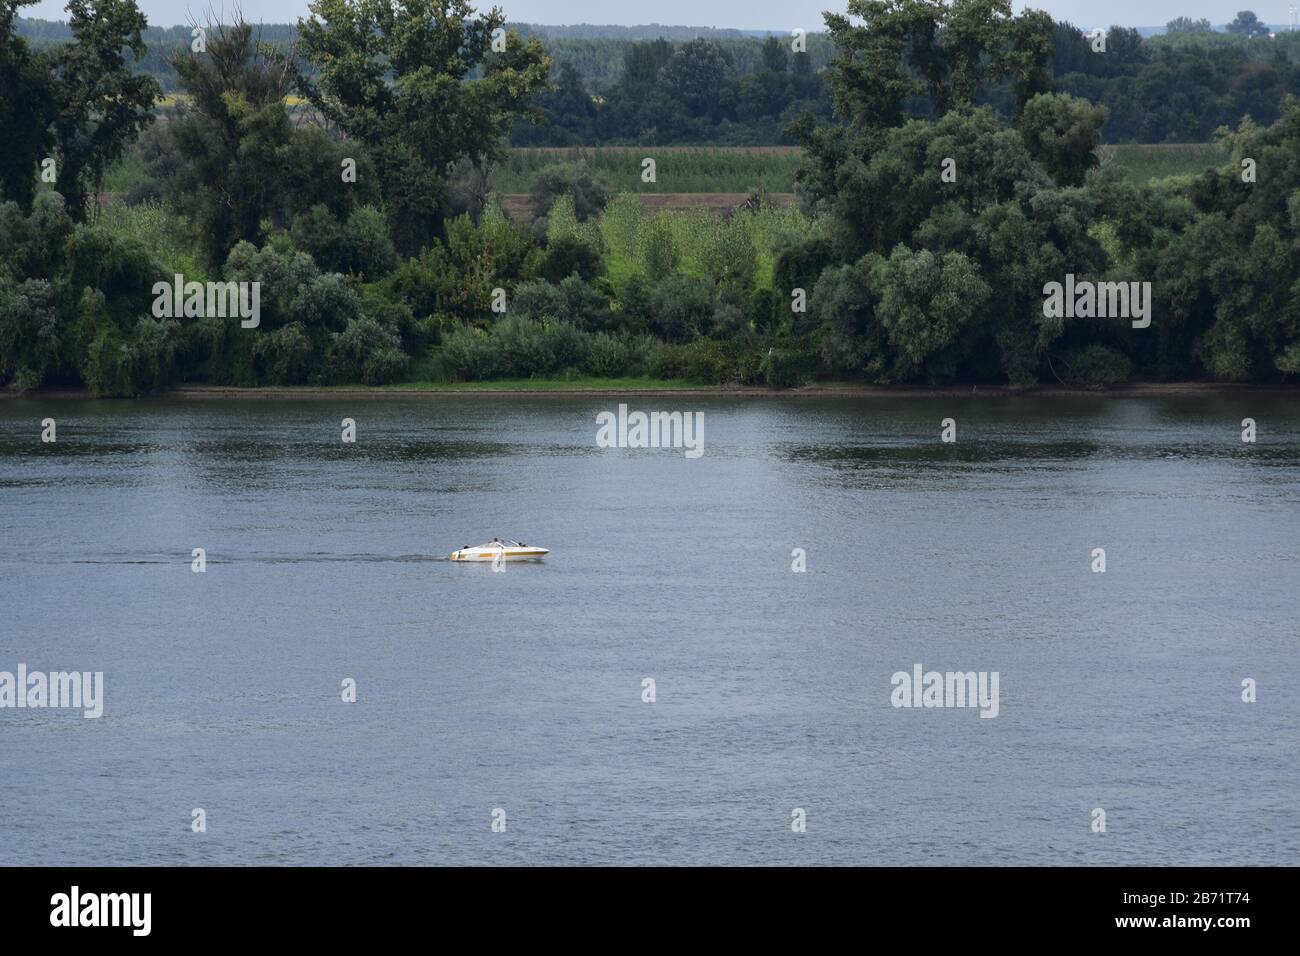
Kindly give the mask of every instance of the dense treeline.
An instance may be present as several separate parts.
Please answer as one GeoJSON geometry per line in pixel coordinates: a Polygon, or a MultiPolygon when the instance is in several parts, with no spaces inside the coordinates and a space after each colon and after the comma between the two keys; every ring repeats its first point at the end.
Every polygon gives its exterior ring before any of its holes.
{"type": "Polygon", "coordinates": [[[1095,53],[1090,42],[1068,26],[1057,24],[1053,40],[1053,67],[1058,89],[1106,107],[1109,115],[1101,133],[1105,143],[1208,142],[1218,127],[1235,124],[1248,114],[1258,123],[1271,124],[1278,119],[1285,95],[1300,95],[1300,33],[1283,33],[1274,38],[1203,32],[1179,31],[1143,40],[1134,30],[1110,29],[1104,54],[1095,53]]]}
{"type": "MultiPolygon", "coordinates": [[[[550,81],[554,88],[538,94],[543,123],[517,122],[511,132],[513,145],[550,147],[609,144],[688,144],[773,145],[794,142],[784,131],[791,120],[807,109],[823,120],[832,116],[830,92],[820,80],[834,52],[828,33],[808,33],[803,54],[793,53],[790,38],[746,36],[741,31],[688,28],[543,27],[524,24],[519,34],[539,37],[552,61],[550,81]],[[685,87],[696,82],[716,95],[707,105],[685,87]]],[[[1105,143],[1208,142],[1217,127],[1236,124],[1247,113],[1260,124],[1276,121],[1285,94],[1300,95],[1300,34],[1283,32],[1274,36],[1247,10],[1223,32],[1214,32],[1207,21],[1174,20],[1165,34],[1144,38],[1137,30],[1111,27],[1103,55],[1077,27],[1059,22],[1053,31],[1050,68],[1060,90],[1108,107],[1108,119],[1101,132],[1105,143]]],[[[145,28],[138,67],[169,93],[180,92],[183,84],[169,61],[191,44],[190,27],[145,28]]],[[[70,41],[67,24],[21,19],[18,32],[39,49],[70,41]]],[[[297,27],[287,25],[257,26],[258,39],[286,51],[297,42],[297,27]]],[[[982,97],[1005,115],[1013,100],[1009,90],[993,89],[982,97]]]]}
{"type": "Polygon", "coordinates": [[[906,0],[850,0],[848,6],[866,25],[836,15],[826,18],[839,51],[830,79],[843,125],[802,129],[809,162],[802,175],[808,195],[830,220],[830,240],[808,239],[791,253],[800,284],[815,283],[805,329],[824,368],[890,382],[1006,379],[1016,384],[1050,380],[1121,381],[1135,371],[1145,378],[1271,379],[1300,368],[1300,100],[1288,97],[1270,128],[1246,120],[1220,137],[1233,151],[1234,165],[1188,180],[1139,188],[1096,166],[1095,150],[1106,109],[1056,90],[1046,68],[1050,21],[1037,11],[1014,16],[1002,0],[959,0],[945,11],[906,0]],[[1150,325],[1048,308],[1049,284],[1071,285],[1138,282],[1134,294],[1150,290],[1150,325]],[[979,105],[985,90],[1009,85],[1016,97],[1010,121],[979,105]],[[908,105],[919,100],[933,120],[912,116],[908,105]],[[950,158],[952,177],[938,174],[950,158]]]}
{"type": "MultiPolygon", "coordinates": [[[[789,385],[818,378],[914,383],[1067,381],[1100,386],[1135,378],[1280,381],[1300,368],[1300,100],[1284,100],[1273,123],[1244,119],[1216,132],[1231,165],[1142,186],[1099,164],[1097,148],[1109,109],[1069,93],[1050,67],[1062,31],[1043,13],[1012,14],[1009,0],[849,0],[849,17],[827,15],[834,55],[821,75],[779,66],[780,45],[763,44],[772,82],[817,81],[835,113],[803,108],[787,127],[803,148],[799,209],[766,208],[761,197],[729,217],[645,212],[626,179],[568,157],[534,176],[535,223],[522,227],[505,219],[488,187],[514,125],[539,118],[555,67],[537,38],[503,33],[500,13],[475,15],[466,1],[407,0],[399,20],[386,5],[354,0],[314,0],[293,50],[263,42],[248,23],[209,26],[203,50],[185,46],[169,60],[186,96],[174,111],[155,116],[156,83],[131,68],[146,26],[133,0],[69,0],[73,42],[35,49],[14,31],[19,0],[0,0],[0,119],[9,147],[0,156],[0,386],[86,385],[100,395],[139,395],[185,381],[254,385],[590,375],[789,385]],[[1079,283],[1150,283],[1146,325],[1046,307],[1049,287],[1079,283]],[[104,170],[129,153],[147,173],[123,201],[97,202],[104,170]],[[214,288],[229,288],[258,315],[213,310],[214,288]]],[[[647,103],[668,95],[692,123],[720,122],[727,82],[716,51],[703,41],[635,46],[619,83],[642,84],[647,103]]]]}
{"type": "MultiPolygon", "coordinates": [[[[792,143],[786,128],[793,117],[809,111],[822,120],[831,118],[831,93],[823,81],[824,67],[833,53],[829,35],[809,35],[806,54],[791,53],[789,40],[775,37],[734,41],[697,40],[675,46],[657,41],[622,44],[621,63],[614,64],[620,44],[547,43],[557,64],[552,79],[557,89],[540,96],[546,124],[517,123],[512,138],[514,144],[540,146],[702,143],[740,145],[792,143]],[[692,96],[687,89],[708,91],[692,96]]],[[[1280,34],[1275,38],[1183,30],[1145,39],[1136,30],[1114,27],[1107,32],[1104,54],[1097,51],[1095,41],[1070,24],[1057,23],[1052,30],[1049,67],[1059,90],[1105,105],[1110,113],[1101,135],[1106,143],[1207,142],[1219,126],[1235,123],[1249,113],[1259,122],[1275,122],[1285,95],[1300,94],[1300,34],[1280,34]]],[[[1006,116],[1014,107],[1013,92],[1003,86],[983,90],[980,98],[1006,116]]],[[[908,111],[922,116],[926,104],[911,102],[908,111]]]]}

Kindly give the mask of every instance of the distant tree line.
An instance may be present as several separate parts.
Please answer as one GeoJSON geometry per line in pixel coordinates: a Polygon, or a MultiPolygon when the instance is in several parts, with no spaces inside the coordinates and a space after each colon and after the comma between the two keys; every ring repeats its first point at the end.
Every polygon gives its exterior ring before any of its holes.
{"type": "MultiPolygon", "coordinates": [[[[834,50],[829,34],[817,31],[804,37],[804,52],[794,52],[790,36],[745,36],[741,31],[669,27],[653,28],[660,36],[643,40],[648,28],[520,26],[520,35],[540,39],[551,61],[550,89],[536,94],[541,122],[519,121],[510,131],[513,146],[630,145],[772,145],[793,143],[785,127],[803,111],[825,120],[832,116],[832,95],[822,80],[834,50]]],[[[1215,32],[1208,21],[1182,17],[1168,23],[1166,34],[1144,38],[1136,29],[1110,28],[1103,53],[1096,52],[1094,41],[1070,23],[1054,23],[1048,68],[1060,91],[1106,106],[1109,115],[1101,133],[1103,143],[1208,142],[1218,126],[1235,124],[1247,115],[1264,124],[1277,120],[1283,96],[1300,93],[1300,34],[1281,32],[1275,38],[1253,12],[1242,10],[1224,32],[1215,32]]],[[[190,27],[143,28],[143,49],[127,57],[166,92],[179,92],[182,83],[170,60],[190,46],[190,27]]],[[[72,36],[67,24],[19,19],[18,31],[37,50],[67,42],[72,36]]],[[[295,46],[298,28],[286,24],[255,27],[258,40],[285,51],[295,46]]],[[[1013,94],[1004,86],[981,91],[981,99],[1005,116],[1013,106],[1013,94]]],[[[298,67],[309,73],[314,65],[301,60],[298,67]]]]}

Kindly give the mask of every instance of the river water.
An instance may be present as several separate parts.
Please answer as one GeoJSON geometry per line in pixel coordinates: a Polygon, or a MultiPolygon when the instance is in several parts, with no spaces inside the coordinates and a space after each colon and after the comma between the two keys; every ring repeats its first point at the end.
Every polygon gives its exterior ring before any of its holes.
{"type": "Polygon", "coordinates": [[[1170,397],[842,398],[631,397],[632,409],[704,412],[704,452],[596,447],[596,415],[619,400],[597,397],[94,402],[20,399],[0,401],[0,671],[103,671],[103,717],[65,709],[0,709],[0,864],[634,864],[1295,864],[1300,855],[1300,400],[1284,393],[1170,397]],[[998,673],[998,710],[893,707],[892,674],[923,670],[998,673]],[[450,551],[497,534],[551,548],[545,563],[492,568],[446,561],[450,551]],[[956,419],[956,443],[940,442],[941,419],[956,419]],[[356,420],[356,443],[340,441],[342,418],[356,420]],[[1245,417],[1257,421],[1257,443],[1240,440],[1245,417]],[[57,441],[41,442],[43,418],[56,419],[57,441]],[[206,549],[205,573],[192,572],[192,549],[206,549]],[[792,571],[794,548],[804,549],[807,571],[792,571]],[[1256,681],[1256,702],[1242,701],[1245,680],[1256,681]]]}

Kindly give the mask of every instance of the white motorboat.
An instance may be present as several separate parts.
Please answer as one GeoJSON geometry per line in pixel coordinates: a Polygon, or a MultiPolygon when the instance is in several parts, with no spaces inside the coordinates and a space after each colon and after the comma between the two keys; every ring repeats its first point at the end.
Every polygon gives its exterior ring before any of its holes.
{"type": "Polygon", "coordinates": [[[513,561],[542,559],[550,549],[528,545],[508,538],[493,538],[491,542],[477,546],[467,546],[450,554],[451,561],[483,561],[487,562],[500,560],[513,561]]]}

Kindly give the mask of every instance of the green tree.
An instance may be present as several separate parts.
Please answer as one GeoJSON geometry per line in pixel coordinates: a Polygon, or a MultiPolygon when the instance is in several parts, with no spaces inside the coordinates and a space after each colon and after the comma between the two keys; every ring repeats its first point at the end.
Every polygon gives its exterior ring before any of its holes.
{"type": "Polygon", "coordinates": [[[4,146],[0,150],[0,199],[16,202],[24,212],[30,210],[37,183],[38,164],[48,155],[53,142],[50,124],[54,110],[54,98],[48,73],[38,58],[33,55],[26,40],[16,34],[17,9],[36,0],[0,0],[0,130],[4,131],[4,146]]]}
{"type": "Polygon", "coordinates": [[[219,266],[233,247],[241,241],[260,243],[264,219],[283,219],[286,204],[292,192],[284,172],[293,134],[284,100],[291,86],[291,77],[268,50],[258,44],[253,26],[241,19],[232,25],[214,24],[207,26],[206,53],[187,48],[170,59],[191,102],[175,123],[173,134],[181,162],[168,186],[168,197],[195,227],[210,266],[219,266]]]}
{"type": "Polygon", "coordinates": [[[1235,19],[1227,25],[1227,32],[1250,38],[1267,36],[1271,33],[1267,25],[1259,20],[1258,16],[1252,11],[1247,10],[1238,12],[1235,19]]]}
{"type": "Polygon", "coordinates": [[[762,68],[766,71],[776,73],[786,73],[788,66],[788,57],[785,44],[782,39],[776,36],[769,36],[764,42],[762,50],[762,68]]]}
{"type": "Polygon", "coordinates": [[[538,171],[533,181],[531,192],[534,216],[541,217],[547,216],[559,196],[566,195],[573,197],[575,215],[578,221],[583,222],[599,215],[612,196],[612,189],[605,177],[592,171],[587,164],[580,162],[570,162],[549,165],[538,171]]]}
{"type": "Polygon", "coordinates": [[[1017,124],[1031,155],[1043,165],[1058,185],[1081,186],[1088,171],[1098,165],[1096,150],[1100,140],[1100,131],[1107,118],[1106,109],[1067,94],[1040,94],[1027,102],[1017,124]]]}
{"type": "Polygon", "coordinates": [[[1010,0],[955,0],[951,5],[934,0],[849,0],[846,14],[826,14],[825,21],[838,51],[831,65],[830,82],[838,114],[861,128],[890,128],[901,123],[911,97],[926,96],[937,115],[974,104],[978,93],[1003,80],[1012,80],[1021,103],[1050,86],[1047,64],[1050,52],[1051,17],[1037,10],[1013,16],[1010,0]]]}
{"type": "Polygon", "coordinates": [[[147,50],[142,35],[148,23],[133,0],[68,0],[67,7],[73,42],[60,47],[50,54],[55,110],[52,126],[57,153],[58,187],[67,199],[70,213],[76,218],[83,218],[87,199],[97,193],[106,169],[152,120],[152,110],[161,89],[153,78],[134,69],[147,50]]]}
{"type": "Polygon", "coordinates": [[[1214,32],[1211,22],[1207,19],[1194,20],[1185,16],[1180,16],[1168,22],[1165,29],[1168,34],[1210,34],[1214,32]]]}
{"type": "Polygon", "coordinates": [[[671,94],[685,106],[690,116],[701,116],[711,113],[717,106],[722,89],[732,68],[730,58],[716,42],[698,38],[678,48],[663,67],[662,78],[671,94]]]}
{"type": "Polygon", "coordinates": [[[299,87],[312,104],[350,136],[371,147],[399,249],[414,252],[435,236],[442,225],[443,191],[447,177],[459,159],[468,158],[479,167],[500,158],[505,135],[516,116],[541,119],[532,97],[546,87],[551,63],[536,37],[523,41],[513,29],[503,35],[501,52],[493,52],[493,33],[504,26],[504,14],[497,8],[477,17],[467,0],[314,0],[309,18],[299,21],[301,51],[318,72],[298,75],[299,87]]]}

